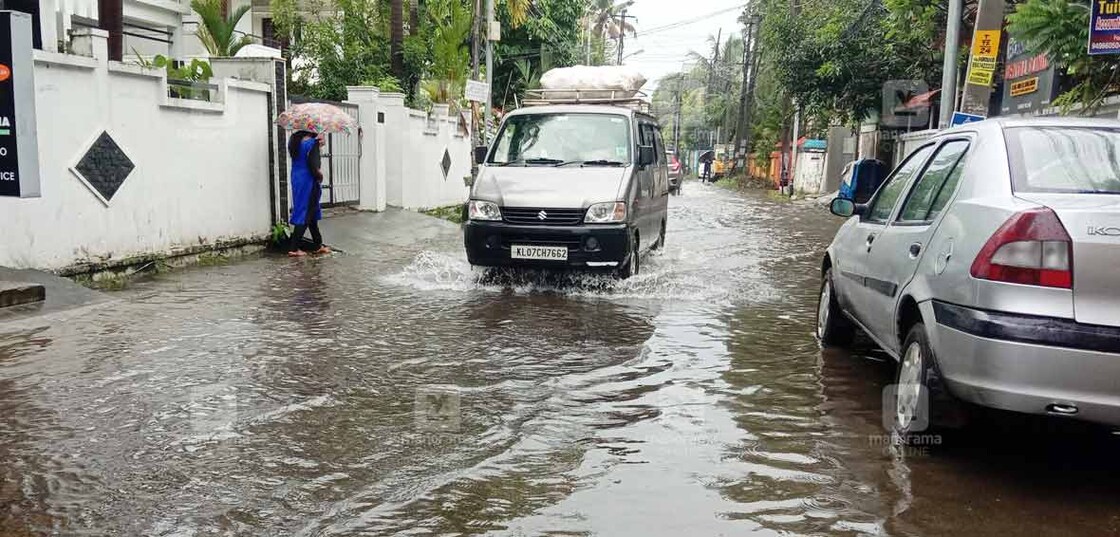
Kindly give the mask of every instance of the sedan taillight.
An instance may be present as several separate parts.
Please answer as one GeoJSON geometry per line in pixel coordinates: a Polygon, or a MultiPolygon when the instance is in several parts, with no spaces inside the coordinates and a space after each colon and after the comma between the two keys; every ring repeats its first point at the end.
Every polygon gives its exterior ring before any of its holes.
{"type": "Polygon", "coordinates": [[[1010,283],[1072,289],[1073,267],[1072,240],[1055,213],[1050,208],[1037,208],[1016,213],[995,232],[978,254],[971,267],[971,275],[976,278],[1010,283]]]}

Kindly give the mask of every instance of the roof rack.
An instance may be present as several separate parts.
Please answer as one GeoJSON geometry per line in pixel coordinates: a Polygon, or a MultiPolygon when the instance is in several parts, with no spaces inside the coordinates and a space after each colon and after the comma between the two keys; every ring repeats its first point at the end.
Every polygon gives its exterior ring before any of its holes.
{"type": "Polygon", "coordinates": [[[541,89],[527,90],[525,98],[522,102],[523,106],[537,106],[575,104],[604,105],[630,108],[643,113],[649,113],[651,103],[646,99],[648,95],[641,91],[617,89],[598,89],[575,88],[571,89],[541,89]]]}

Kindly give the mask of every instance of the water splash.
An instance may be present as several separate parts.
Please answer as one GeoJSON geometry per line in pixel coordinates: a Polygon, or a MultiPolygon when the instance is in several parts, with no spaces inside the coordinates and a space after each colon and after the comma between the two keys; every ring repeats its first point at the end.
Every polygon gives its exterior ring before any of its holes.
{"type": "Polygon", "coordinates": [[[698,268],[682,262],[693,257],[683,248],[652,253],[643,258],[642,273],[623,281],[609,272],[561,271],[537,269],[493,268],[472,267],[462,257],[444,252],[423,251],[401,271],[383,278],[386,283],[427,291],[475,292],[479,291],[508,292],[521,295],[534,294],[558,294],[567,296],[624,299],[636,299],[716,301],[729,301],[737,291],[735,279],[727,274],[703,274],[691,269],[698,268]]]}

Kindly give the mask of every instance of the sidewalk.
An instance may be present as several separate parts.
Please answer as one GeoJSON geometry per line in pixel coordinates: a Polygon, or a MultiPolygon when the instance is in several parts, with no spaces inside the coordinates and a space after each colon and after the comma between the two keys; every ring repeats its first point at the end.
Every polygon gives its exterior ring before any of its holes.
{"type": "Polygon", "coordinates": [[[12,269],[0,267],[0,282],[28,283],[42,285],[45,291],[45,300],[36,303],[0,308],[0,326],[12,322],[43,317],[87,306],[109,302],[110,298],[105,294],[85,287],[65,278],[41,271],[12,269]]]}

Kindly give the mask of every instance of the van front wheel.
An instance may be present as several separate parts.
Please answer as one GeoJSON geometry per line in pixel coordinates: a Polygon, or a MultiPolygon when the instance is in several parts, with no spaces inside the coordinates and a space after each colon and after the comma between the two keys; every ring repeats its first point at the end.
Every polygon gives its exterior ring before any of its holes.
{"type": "Polygon", "coordinates": [[[663,221],[661,224],[660,229],[659,236],[656,243],[654,243],[651,247],[652,250],[659,250],[664,247],[666,234],[666,223],[663,221]]]}
{"type": "Polygon", "coordinates": [[[629,249],[630,253],[624,266],[619,269],[618,276],[621,279],[627,279],[638,274],[640,269],[639,240],[636,233],[631,233],[629,241],[629,249]]]}

